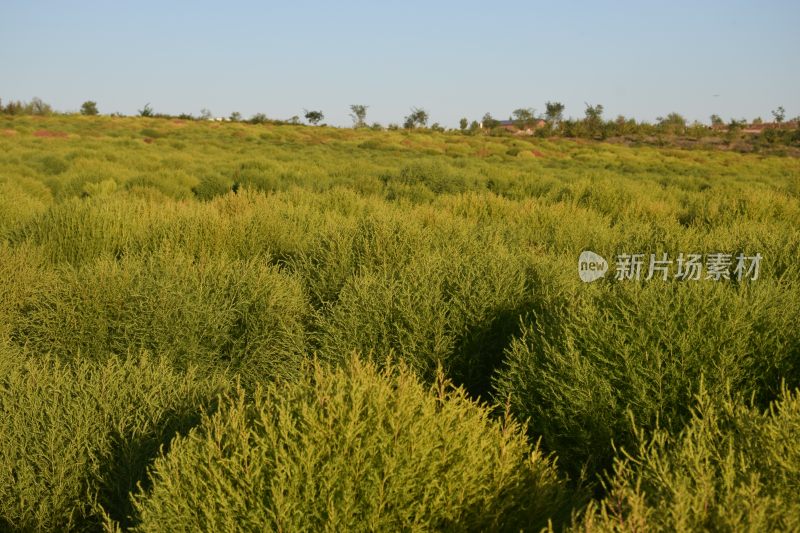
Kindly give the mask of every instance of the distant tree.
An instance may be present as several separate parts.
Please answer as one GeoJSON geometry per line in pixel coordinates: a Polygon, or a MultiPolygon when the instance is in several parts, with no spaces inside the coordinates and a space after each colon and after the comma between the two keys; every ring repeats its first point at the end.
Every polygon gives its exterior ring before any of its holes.
{"type": "Polygon", "coordinates": [[[707,134],[707,127],[699,121],[695,120],[687,128],[687,134],[696,139],[698,139],[707,134]]]}
{"type": "Polygon", "coordinates": [[[614,122],[614,126],[617,135],[624,135],[629,134],[635,132],[636,126],[635,120],[631,119],[627,119],[624,115],[618,115],[614,122]]]}
{"type": "Polygon", "coordinates": [[[151,117],[155,114],[152,108],[148,102],[142,109],[138,110],[138,115],[141,117],[151,117]]]}
{"type": "Polygon", "coordinates": [[[533,124],[535,120],[535,109],[531,108],[519,108],[512,112],[511,120],[514,122],[515,126],[521,129],[533,124]]]}
{"type": "Polygon", "coordinates": [[[400,129],[399,125],[395,123],[391,123],[387,126],[387,130],[392,131],[396,131],[400,129]]]}
{"type": "Polygon", "coordinates": [[[473,133],[480,129],[480,123],[477,121],[473,120],[470,124],[469,129],[473,133]]]}
{"type": "Polygon", "coordinates": [[[288,121],[289,124],[297,125],[300,124],[300,117],[296,115],[293,115],[288,121]]]}
{"type": "Polygon", "coordinates": [[[34,97],[28,105],[31,115],[48,115],[52,113],[52,109],[50,105],[44,102],[38,97],[34,97]]]}
{"type": "Polygon", "coordinates": [[[85,101],[81,107],[80,114],[88,116],[95,116],[99,114],[96,102],[92,101],[85,101]]]}
{"type": "Polygon", "coordinates": [[[229,120],[237,122],[242,120],[242,116],[239,112],[233,111],[229,117],[229,120]]]}
{"type": "Polygon", "coordinates": [[[549,102],[550,101],[546,102],[546,108],[545,115],[548,121],[555,125],[561,122],[563,116],[563,112],[565,107],[562,103],[558,102],[549,102]]]}
{"type": "Polygon", "coordinates": [[[493,118],[491,114],[488,111],[482,118],[481,124],[484,129],[492,129],[497,127],[500,123],[499,121],[493,118]]]}
{"type": "Polygon", "coordinates": [[[571,138],[580,136],[584,131],[585,129],[582,121],[570,119],[565,119],[567,120],[562,120],[559,124],[559,130],[560,134],[564,137],[571,138]]]}
{"type": "Polygon", "coordinates": [[[686,123],[686,119],[680,114],[676,112],[670,112],[665,119],[666,123],[678,125],[685,128],[686,123]]]}
{"type": "Polygon", "coordinates": [[[724,125],[724,121],[723,120],[720,116],[716,114],[712,114],[710,118],[712,127],[720,127],[724,125]]]}
{"type": "Polygon", "coordinates": [[[383,126],[379,123],[378,122],[374,122],[370,127],[371,130],[376,131],[381,131],[383,130],[383,126]]]}
{"type": "Polygon", "coordinates": [[[416,124],[420,127],[426,127],[429,119],[429,115],[424,109],[418,108],[413,108],[411,117],[414,117],[416,124]]]}
{"type": "Polygon", "coordinates": [[[785,117],[785,111],[783,107],[781,106],[780,105],[777,109],[772,111],[772,114],[776,123],[780,124],[784,121],[785,117]]]}
{"type": "Polygon", "coordinates": [[[667,131],[665,132],[676,134],[684,132],[686,127],[686,119],[678,113],[672,112],[664,118],[660,117],[657,119],[662,130],[667,131]]]}
{"type": "Polygon", "coordinates": [[[603,106],[599,104],[593,106],[585,102],[586,107],[585,112],[585,120],[590,121],[598,121],[602,119],[602,114],[604,110],[603,106]]]}
{"type": "Polygon", "coordinates": [[[744,118],[739,119],[731,118],[727,125],[727,130],[725,134],[725,137],[728,142],[732,142],[736,139],[742,136],[741,130],[746,126],[747,122],[744,118]]]}
{"type": "Polygon", "coordinates": [[[585,102],[586,107],[585,110],[585,117],[583,121],[587,135],[594,137],[598,135],[604,137],[605,135],[603,125],[602,114],[604,109],[602,105],[598,104],[593,106],[585,102]]]}
{"type": "Polygon", "coordinates": [[[269,120],[267,116],[263,113],[256,113],[256,114],[252,116],[248,121],[252,124],[263,124],[267,122],[269,120]]]}
{"type": "Polygon", "coordinates": [[[407,129],[413,129],[416,127],[420,127],[424,128],[427,124],[429,117],[428,113],[424,109],[415,107],[411,109],[411,113],[405,119],[404,127],[407,129]]]}
{"type": "Polygon", "coordinates": [[[320,111],[312,111],[304,110],[305,114],[304,116],[309,123],[313,125],[317,125],[321,121],[324,119],[324,114],[320,111]]]}
{"type": "Polygon", "coordinates": [[[757,117],[753,119],[752,124],[756,125],[760,125],[763,124],[763,120],[761,117],[757,117]]]}
{"type": "Polygon", "coordinates": [[[469,123],[467,118],[461,118],[459,122],[459,126],[461,131],[465,131],[468,127],[468,125],[469,123]]]}
{"type": "Polygon", "coordinates": [[[209,109],[205,108],[202,108],[200,114],[200,119],[205,120],[212,120],[213,118],[213,114],[209,109]]]}
{"type": "Polygon", "coordinates": [[[369,106],[361,105],[351,105],[350,107],[351,111],[350,115],[353,121],[355,129],[356,128],[366,127],[366,120],[367,110],[369,106]]]}
{"type": "Polygon", "coordinates": [[[728,128],[730,132],[731,131],[742,129],[747,123],[746,119],[742,118],[743,119],[738,119],[731,118],[731,119],[728,124],[728,128]]]}
{"type": "Polygon", "coordinates": [[[10,115],[22,115],[25,111],[25,105],[20,101],[12,101],[14,100],[8,102],[4,108],[2,109],[3,113],[10,115]]]}
{"type": "Polygon", "coordinates": [[[438,122],[431,124],[431,129],[432,131],[443,132],[445,131],[445,128],[441,126],[438,122]]]}

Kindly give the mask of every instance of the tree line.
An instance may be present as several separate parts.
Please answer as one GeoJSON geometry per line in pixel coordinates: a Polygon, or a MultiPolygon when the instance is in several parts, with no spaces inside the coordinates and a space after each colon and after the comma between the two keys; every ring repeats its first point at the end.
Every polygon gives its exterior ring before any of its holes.
{"type": "MultiPolygon", "coordinates": [[[[759,117],[751,121],[733,118],[726,122],[717,114],[710,115],[710,124],[689,121],[676,112],[657,118],[655,122],[641,121],[620,115],[612,119],[604,118],[604,105],[586,103],[582,118],[564,118],[565,105],[557,101],[547,101],[543,113],[538,114],[534,108],[518,108],[513,111],[507,120],[500,120],[487,113],[479,120],[460,119],[458,128],[449,129],[436,122],[429,125],[430,116],[427,110],[413,106],[401,124],[391,123],[385,127],[377,122],[367,123],[368,105],[354,104],[349,107],[353,127],[377,130],[421,130],[470,134],[505,135],[521,133],[543,137],[591,138],[601,140],[611,137],[634,135],[657,135],[666,134],[699,137],[718,134],[734,136],[743,131],[762,133],[772,141],[800,142],[800,116],[787,121],[785,109],[781,105],[772,111],[772,120],[766,123],[759,117]]],[[[224,118],[215,118],[209,109],[203,109],[198,116],[184,113],[177,115],[157,113],[148,102],[137,112],[137,116],[144,117],[192,120],[219,120],[257,124],[304,124],[298,115],[284,120],[271,118],[263,113],[257,113],[246,119],[237,111],[224,118]]],[[[0,100],[0,113],[7,115],[48,115],[56,113],[52,107],[39,98],[34,98],[29,102],[0,100]]],[[[308,125],[319,126],[325,117],[322,110],[303,109],[303,117],[308,125]]],[[[101,114],[96,101],[85,101],[81,106],[79,113],[86,116],[95,116],[101,114]]],[[[124,116],[113,112],[110,116],[124,116]]]]}

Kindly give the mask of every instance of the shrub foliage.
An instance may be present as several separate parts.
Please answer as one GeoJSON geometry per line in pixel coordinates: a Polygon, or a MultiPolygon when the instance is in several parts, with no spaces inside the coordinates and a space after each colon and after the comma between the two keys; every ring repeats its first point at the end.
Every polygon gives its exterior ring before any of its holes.
{"type": "MultiPolygon", "coordinates": [[[[0,530],[57,530],[205,528],[236,529],[238,524],[287,529],[535,529],[540,526],[612,529],[797,529],[793,442],[800,439],[793,413],[800,375],[800,163],[786,140],[797,130],[771,130],[746,145],[760,154],[735,153],[736,136],[708,151],[700,135],[690,144],[638,145],[547,137],[548,126],[532,136],[465,134],[424,129],[307,127],[266,120],[215,122],[171,118],[149,112],[137,118],[54,115],[39,101],[39,116],[27,116],[19,103],[0,121],[0,530]],[[739,254],[763,256],[759,280],[615,280],[614,259],[617,254],[739,254]],[[603,279],[587,285],[576,276],[576,258],[586,249],[606,257],[612,268],[603,279]],[[586,511],[585,489],[595,498],[586,511]]],[[[603,120],[561,121],[560,136],[614,136],[603,120]]],[[[663,125],[679,130],[676,116],[663,125]]]]}
{"type": "Polygon", "coordinates": [[[522,427],[510,419],[492,420],[487,409],[468,399],[463,389],[454,389],[441,377],[432,390],[423,386],[408,369],[377,371],[376,367],[354,358],[344,367],[328,372],[318,363],[309,366],[303,378],[289,386],[271,385],[257,390],[251,403],[241,392],[228,400],[214,415],[206,416],[198,429],[175,441],[169,454],[155,462],[152,491],[136,496],[136,507],[141,517],[140,531],[288,531],[311,530],[357,531],[370,530],[495,530],[546,526],[547,520],[562,513],[567,493],[550,460],[528,446],[522,427]]]}
{"type": "Polygon", "coordinates": [[[138,356],[127,361],[112,360],[100,366],[86,360],[64,365],[50,358],[27,359],[7,347],[0,352],[0,524],[13,531],[57,531],[95,529],[111,519],[127,525],[132,511],[129,495],[141,482],[147,485],[146,468],[177,433],[187,430],[196,423],[202,406],[209,405],[226,386],[224,380],[207,377],[201,380],[196,372],[176,373],[166,361],[138,356]]]}

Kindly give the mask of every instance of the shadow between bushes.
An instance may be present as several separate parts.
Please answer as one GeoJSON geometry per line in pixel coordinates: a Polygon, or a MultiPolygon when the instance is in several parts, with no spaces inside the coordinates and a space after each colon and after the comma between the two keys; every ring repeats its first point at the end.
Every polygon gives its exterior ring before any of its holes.
{"type": "Polygon", "coordinates": [[[125,530],[135,527],[139,522],[132,503],[131,495],[140,490],[149,491],[153,483],[149,476],[149,469],[160,455],[168,453],[174,438],[187,435],[191,429],[199,425],[203,412],[212,413],[216,411],[219,405],[218,397],[200,406],[188,406],[183,409],[173,409],[162,414],[162,420],[152,432],[134,437],[115,431],[111,437],[113,445],[108,456],[104,461],[99,475],[101,482],[98,493],[98,501],[105,513],[125,530]]]}
{"type": "Polygon", "coordinates": [[[458,340],[456,347],[456,363],[451,371],[451,378],[456,385],[463,386],[475,400],[489,401],[494,395],[492,381],[494,374],[503,366],[505,359],[505,351],[513,339],[521,330],[520,318],[531,309],[529,305],[497,310],[491,319],[471,326],[458,340]]]}

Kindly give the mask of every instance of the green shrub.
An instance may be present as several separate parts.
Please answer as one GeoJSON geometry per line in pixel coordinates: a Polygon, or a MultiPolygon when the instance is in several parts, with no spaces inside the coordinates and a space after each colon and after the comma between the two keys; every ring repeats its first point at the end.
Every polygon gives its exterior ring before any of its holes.
{"type": "Polygon", "coordinates": [[[677,432],[689,416],[689,406],[700,385],[702,375],[711,394],[721,394],[729,385],[734,392],[756,398],[763,406],[778,394],[777,385],[784,379],[793,386],[800,384],[797,360],[800,332],[789,325],[800,321],[800,298],[797,291],[768,284],[738,287],[711,282],[666,283],[653,280],[645,284],[619,283],[605,289],[565,292],[548,301],[525,325],[523,335],[510,345],[505,366],[495,381],[497,399],[509,398],[514,415],[529,421],[533,435],[541,435],[546,449],[557,453],[564,466],[575,475],[585,464],[597,471],[609,465],[613,456],[612,441],[619,445],[630,445],[633,437],[627,419],[630,411],[642,428],[652,428],[657,424],[677,432]]]}
{"type": "Polygon", "coordinates": [[[65,266],[60,273],[58,286],[31,299],[21,324],[13,336],[17,341],[40,353],[54,352],[63,357],[96,360],[125,355],[129,350],[144,349],[170,359],[178,367],[196,365],[205,368],[226,368],[244,373],[247,381],[254,381],[295,374],[305,347],[305,324],[307,305],[300,285],[294,277],[258,260],[232,260],[222,257],[196,260],[184,254],[164,250],[143,257],[127,256],[120,259],[105,257],[78,267],[65,266]]]}
{"type": "Polygon", "coordinates": [[[32,164],[45,175],[57,175],[65,172],[69,167],[69,163],[62,158],[56,155],[42,155],[32,159],[32,164]]]}
{"type": "Polygon", "coordinates": [[[233,186],[233,180],[221,175],[213,174],[209,174],[200,178],[199,184],[193,187],[192,191],[197,198],[201,200],[209,200],[215,197],[224,195],[230,192],[233,186]]]}
{"type": "Polygon", "coordinates": [[[163,137],[164,135],[163,133],[157,130],[150,128],[145,128],[140,131],[140,134],[145,137],[154,139],[163,137]]]}
{"type": "Polygon", "coordinates": [[[162,170],[157,172],[150,172],[131,178],[126,184],[126,188],[131,189],[137,187],[151,187],[161,192],[166,196],[177,199],[186,199],[192,197],[193,189],[200,185],[200,180],[195,176],[183,171],[167,170],[162,170]]]}
{"type": "Polygon", "coordinates": [[[32,303],[42,296],[55,289],[57,281],[50,269],[45,256],[40,248],[26,244],[18,247],[11,247],[4,243],[0,242],[0,307],[0,344],[5,339],[11,339],[12,334],[19,329],[25,321],[24,317],[32,303]]]}
{"type": "Polygon", "coordinates": [[[224,387],[219,379],[200,380],[196,372],[176,373],[166,362],[144,357],[123,362],[112,359],[101,367],[85,360],[66,365],[55,362],[50,358],[25,360],[21,354],[0,345],[0,510],[0,528],[14,531],[58,531],[96,529],[108,518],[127,524],[131,509],[129,494],[141,481],[147,487],[146,468],[164,445],[178,432],[186,431],[198,421],[201,406],[208,405],[224,387]]]}
{"type": "Polygon", "coordinates": [[[53,263],[68,262],[76,264],[108,254],[121,255],[130,247],[143,242],[147,233],[156,230],[159,220],[163,223],[172,217],[153,200],[147,201],[131,196],[110,197],[112,198],[89,198],[82,200],[71,198],[56,204],[36,217],[32,218],[15,232],[12,239],[14,243],[30,243],[40,245],[53,263]]]}
{"type": "Polygon", "coordinates": [[[463,177],[458,175],[456,171],[444,163],[440,162],[436,159],[429,159],[407,165],[402,168],[399,175],[398,180],[401,184],[409,185],[422,184],[435,194],[451,194],[463,192],[468,188],[467,182],[463,177]]]}
{"type": "Polygon", "coordinates": [[[450,377],[476,395],[488,392],[490,376],[502,359],[503,351],[518,327],[518,312],[529,295],[523,262],[498,242],[477,242],[460,236],[445,244],[417,229],[377,224],[360,228],[344,250],[338,248],[341,260],[331,259],[322,271],[336,274],[340,287],[335,304],[325,308],[317,323],[317,346],[322,357],[333,360],[354,350],[365,355],[370,353],[379,362],[390,353],[412,366],[424,380],[431,381],[438,366],[443,366],[450,377]],[[340,269],[348,265],[355,271],[343,273],[340,269]]]}
{"type": "Polygon", "coordinates": [[[14,231],[47,209],[48,201],[29,193],[21,184],[5,181],[0,183],[0,241],[12,235],[14,231]]]}
{"type": "Polygon", "coordinates": [[[262,160],[254,160],[241,163],[234,174],[234,190],[247,189],[270,193],[278,190],[283,186],[279,177],[279,171],[274,162],[262,160]]]}
{"type": "Polygon", "coordinates": [[[169,453],[155,462],[152,490],[135,496],[141,531],[390,531],[397,530],[440,531],[538,529],[550,518],[560,519],[568,495],[551,462],[527,444],[522,427],[510,419],[493,422],[485,408],[468,400],[463,390],[453,389],[442,379],[429,391],[406,370],[378,373],[374,366],[351,359],[347,367],[328,371],[315,362],[299,382],[283,386],[270,385],[257,391],[251,404],[242,395],[232,398],[186,437],[175,440],[169,453]]]}
{"type": "Polygon", "coordinates": [[[638,433],[639,446],[630,453],[625,453],[616,460],[613,474],[608,481],[608,494],[601,502],[592,505],[575,529],[586,531],[800,531],[800,393],[787,391],[765,412],[729,399],[713,398],[709,392],[701,390],[691,420],[678,436],[660,428],[650,437],[638,433]]]}

